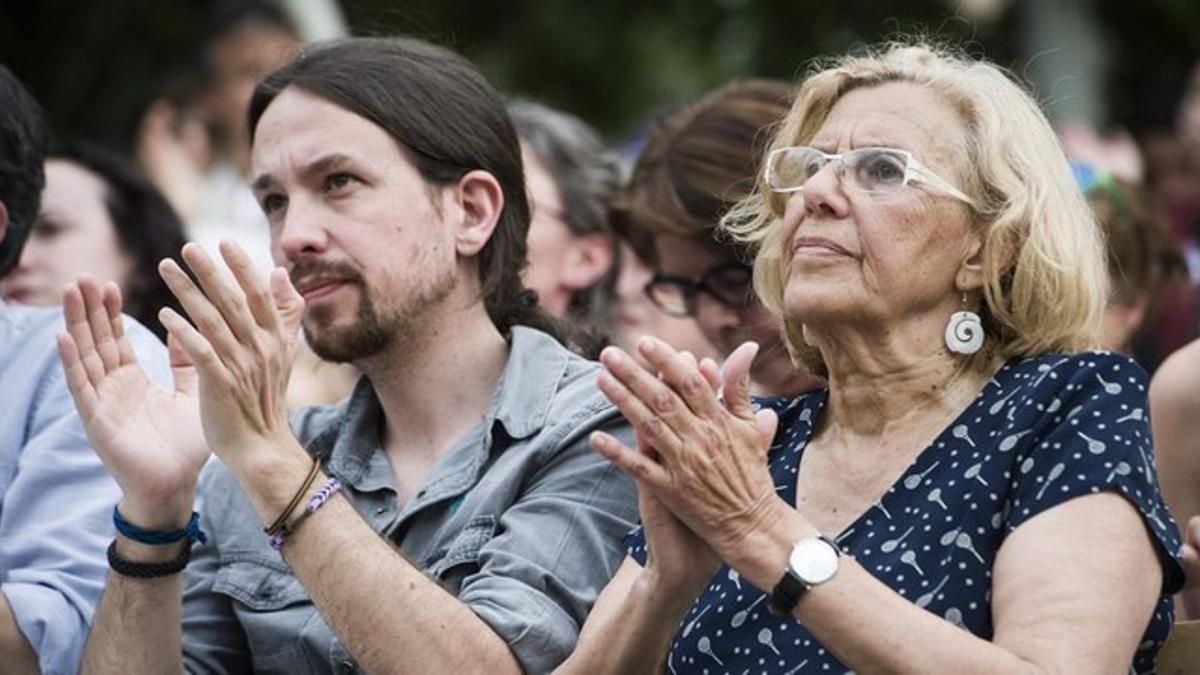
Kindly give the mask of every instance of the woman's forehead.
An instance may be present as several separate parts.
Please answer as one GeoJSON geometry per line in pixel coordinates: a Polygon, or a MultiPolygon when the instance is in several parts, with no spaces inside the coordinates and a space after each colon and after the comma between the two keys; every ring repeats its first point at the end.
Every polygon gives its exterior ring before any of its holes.
{"type": "Polygon", "coordinates": [[[846,93],[836,102],[809,144],[827,151],[832,149],[823,146],[831,145],[841,150],[875,145],[905,149],[921,155],[952,153],[953,149],[961,146],[961,137],[965,129],[955,110],[927,87],[914,83],[896,82],[876,86],[857,88],[846,93]]]}

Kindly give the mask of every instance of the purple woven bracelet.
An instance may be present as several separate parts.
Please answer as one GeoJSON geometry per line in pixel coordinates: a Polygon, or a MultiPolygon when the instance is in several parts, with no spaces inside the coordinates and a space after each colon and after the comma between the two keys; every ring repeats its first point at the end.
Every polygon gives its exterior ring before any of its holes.
{"type": "Polygon", "coordinates": [[[286,539],[305,518],[313,513],[326,503],[341,489],[341,485],[337,478],[331,477],[325,483],[309,500],[304,510],[292,523],[283,525],[280,530],[271,536],[269,540],[271,547],[277,551],[281,550],[286,539]]]}

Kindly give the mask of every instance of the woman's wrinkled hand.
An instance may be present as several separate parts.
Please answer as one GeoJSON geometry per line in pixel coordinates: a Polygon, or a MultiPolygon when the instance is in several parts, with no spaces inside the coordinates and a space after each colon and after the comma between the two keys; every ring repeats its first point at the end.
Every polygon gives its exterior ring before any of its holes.
{"type": "Polygon", "coordinates": [[[642,338],[636,349],[645,366],[620,349],[611,347],[600,354],[605,370],[599,377],[599,387],[632,424],[644,448],[638,451],[599,431],[592,436],[595,448],[634,479],[727,561],[747,536],[762,527],[762,521],[778,506],[775,486],[765,459],[778,422],[773,410],[755,411],[750,401],[749,368],[759,346],[746,342],[730,355],[717,381],[707,378],[693,358],[654,338],[642,338]]]}

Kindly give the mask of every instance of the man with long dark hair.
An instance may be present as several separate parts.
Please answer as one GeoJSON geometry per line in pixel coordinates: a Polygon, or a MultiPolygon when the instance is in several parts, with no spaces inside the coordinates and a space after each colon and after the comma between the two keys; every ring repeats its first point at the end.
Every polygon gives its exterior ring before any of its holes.
{"type": "MultiPolygon", "coordinates": [[[[258,85],[250,106],[254,192],[270,222],[276,269],[267,283],[256,277],[245,251],[226,241],[220,249],[231,275],[197,245],[183,248],[197,286],[171,261],[161,271],[192,321],[167,310],[161,320],[178,343],[176,393],[152,392],[122,349],[113,318],[120,300],[110,293],[77,309],[91,324],[60,345],[70,382],[92,438],[125,492],[114,517],[121,532],[109,550],[111,572],[85,658],[84,672],[334,672],[548,672],[570,653],[587,611],[622,556],[621,539],[634,518],[634,486],[588,448],[588,434],[600,428],[630,436],[629,428],[595,387],[596,367],[565,349],[520,278],[529,221],[518,141],[498,95],[470,63],[445,49],[408,39],[356,39],[314,47],[258,85]],[[297,321],[319,356],[356,365],[364,375],[353,394],[339,406],[304,410],[288,419],[283,400],[297,321]],[[196,491],[203,498],[203,514],[192,514],[196,491]],[[211,447],[219,459],[200,473],[211,447]]],[[[85,283],[72,293],[96,295],[85,283]]]]}

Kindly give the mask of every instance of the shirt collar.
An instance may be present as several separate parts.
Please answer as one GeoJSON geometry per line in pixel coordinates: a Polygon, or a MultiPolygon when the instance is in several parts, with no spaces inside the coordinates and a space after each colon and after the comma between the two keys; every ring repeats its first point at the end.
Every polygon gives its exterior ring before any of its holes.
{"type": "Polygon", "coordinates": [[[490,437],[497,423],[503,426],[505,432],[511,439],[522,439],[533,435],[545,425],[571,354],[551,336],[531,328],[516,326],[512,328],[509,358],[495,390],[486,421],[486,427],[490,437]]]}
{"type": "MultiPolygon", "coordinates": [[[[490,452],[494,445],[497,426],[502,427],[505,435],[512,440],[527,438],[538,432],[546,423],[561,380],[568,366],[570,353],[551,336],[531,328],[516,326],[512,328],[508,359],[494,391],[484,425],[484,448],[490,452]]],[[[375,391],[367,378],[363,377],[358,382],[350,397],[338,406],[337,422],[331,425],[309,445],[317,449],[332,446],[328,462],[334,473],[356,484],[363,479],[374,456],[381,447],[380,433],[383,426],[383,412],[375,391]]]]}

